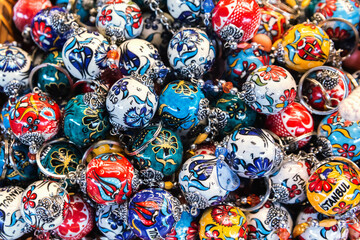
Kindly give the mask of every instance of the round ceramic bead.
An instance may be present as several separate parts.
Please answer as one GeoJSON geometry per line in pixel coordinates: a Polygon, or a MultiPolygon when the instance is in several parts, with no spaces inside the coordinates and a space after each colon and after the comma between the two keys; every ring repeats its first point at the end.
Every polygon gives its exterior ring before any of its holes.
{"type": "MultiPolygon", "coordinates": [[[[346,224],[342,225],[338,224],[333,225],[330,227],[325,227],[317,225],[312,225],[310,224],[305,231],[300,234],[298,238],[302,240],[310,240],[314,239],[323,240],[332,239],[334,240],[347,239],[349,231],[346,224]]],[[[307,222],[313,220],[321,221],[329,218],[328,216],[321,214],[314,209],[312,206],[307,207],[298,214],[296,221],[296,226],[307,222]]]]}
{"type": "Polygon", "coordinates": [[[101,71],[107,67],[107,54],[110,49],[109,43],[103,36],[96,32],[91,32],[83,31],[68,39],[65,43],[62,49],[62,55],[65,66],[71,75],[78,79],[82,80],[89,79],[93,79],[99,76],[101,71]]]}
{"type": "MultiPolygon", "coordinates": [[[[183,150],[183,146],[179,136],[172,131],[161,127],[161,130],[154,140],[149,143],[144,150],[137,154],[133,157],[141,169],[151,168],[162,173],[165,176],[169,176],[173,174],[180,166],[182,162],[183,150]]],[[[157,126],[150,126],[143,129],[137,136],[134,140],[131,149],[133,152],[143,146],[154,137],[156,132],[158,128],[157,126]]]]}
{"type": "Polygon", "coordinates": [[[246,213],[247,222],[249,231],[248,232],[248,239],[251,240],[263,239],[272,240],[277,240],[281,239],[277,234],[280,227],[284,228],[290,235],[292,233],[293,223],[291,216],[285,207],[284,207],[278,203],[268,201],[262,208],[257,211],[246,213]],[[281,226],[281,222],[285,224],[285,226],[281,226]]]}
{"type": "Polygon", "coordinates": [[[71,195],[70,200],[68,213],[65,218],[62,224],[54,230],[61,239],[70,240],[79,240],[81,239],[90,233],[94,226],[94,211],[90,205],[82,198],[78,195],[71,195]]]}
{"type": "Polygon", "coordinates": [[[274,65],[270,65],[266,66],[260,67],[250,74],[246,82],[251,87],[243,85],[242,89],[250,92],[247,92],[244,101],[252,108],[258,112],[264,114],[275,114],[286,108],[290,104],[295,100],[296,95],[297,85],[294,79],[290,73],[285,69],[281,67],[274,65]],[[250,90],[246,89],[250,88],[250,90]]]}
{"type": "Polygon", "coordinates": [[[327,67],[327,69],[321,70],[310,70],[308,75],[305,80],[302,87],[302,94],[306,100],[306,107],[311,110],[315,110],[314,114],[318,114],[321,112],[327,113],[327,111],[335,110],[338,106],[340,102],[350,94],[352,90],[349,78],[348,78],[344,72],[338,69],[331,67],[327,67]],[[306,80],[307,79],[314,79],[315,81],[310,81],[306,80]],[[323,77],[320,75],[326,75],[323,77]]]}
{"type": "Polygon", "coordinates": [[[284,61],[287,68],[300,72],[304,72],[312,68],[324,65],[327,60],[329,56],[330,50],[330,42],[329,37],[325,31],[321,28],[313,24],[309,23],[304,23],[302,24],[298,24],[290,28],[284,35],[280,43],[284,51],[284,61]]]}
{"type": "Polygon", "coordinates": [[[31,68],[32,62],[30,55],[20,48],[13,46],[4,46],[4,45],[0,47],[0,92],[4,92],[10,94],[13,87],[18,88],[24,90],[28,88],[28,81],[29,73],[31,68]]]}
{"type": "Polygon", "coordinates": [[[13,9],[13,20],[17,29],[21,32],[23,32],[24,31],[26,27],[30,27],[31,25],[32,20],[37,13],[41,10],[52,6],[51,1],[47,0],[30,0],[32,1],[26,0],[21,0],[17,1],[13,9]]]}
{"type": "Polygon", "coordinates": [[[211,207],[205,210],[201,217],[199,221],[200,228],[199,231],[199,235],[201,239],[206,239],[210,237],[220,239],[232,239],[236,240],[247,239],[247,225],[246,218],[243,212],[237,207],[230,206],[224,205],[219,205],[217,206],[211,207]]]}
{"type": "Polygon", "coordinates": [[[220,0],[216,5],[213,11],[212,16],[212,26],[217,35],[224,41],[246,42],[252,38],[259,28],[261,12],[259,7],[256,1],[252,0],[220,0]]]}
{"type": "Polygon", "coordinates": [[[148,188],[138,192],[133,196],[129,202],[128,222],[130,227],[136,236],[144,240],[153,240],[166,237],[166,235],[170,233],[176,222],[180,216],[180,212],[176,212],[180,206],[180,202],[168,192],[162,189],[156,188],[148,188]]]}
{"type": "Polygon", "coordinates": [[[21,206],[20,211],[26,223],[37,229],[46,231],[55,229],[57,227],[62,224],[68,212],[69,202],[69,196],[66,190],[61,188],[58,184],[52,181],[44,180],[40,180],[42,181],[37,181],[29,185],[25,190],[22,195],[21,206]]]}
{"type": "Polygon", "coordinates": [[[195,28],[183,28],[176,32],[170,41],[167,50],[169,62],[171,66],[181,77],[190,78],[200,78],[204,74],[209,71],[212,65],[215,60],[215,49],[207,34],[203,31],[199,29],[195,28]]]}
{"type": "Polygon", "coordinates": [[[60,128],[60,109],[56,102],[51,99],[42,93],[29,93],[20,98],[10,110],[10,125],[12,131],[15,135],[23,144],[28,145],[39,144],[50,139],[57,134],[60,128]]]}
{"type": "Polygon", "coordinates": [[[330,216],[340,215],[345,213],[353,207],[359,204],[360,200],[359,192],[360,178],[359,174],[360,170],[355,164],[346,158],[339,157],[335,157],[329,160],[331,161],[320,165],[311,175],[306,186],[308,199],[312,206],[320,213],[330,216]]]}
{"type": "Polygon", "coordinates": [[[22,237],[29,229],[29,227],[21,215],[20,210],[21,196],[24,190],[25,189],[15,186],[9,186],[0,188],[0,235],[1,239],[7,240],[18,239],[22,237]]]}
{"type": "Polygon", "coordinates": [[[115,1],[114,3],[104,4],[98,13],[96,17],[96,27],[100,33],[106,36],[111,36],[115,35],[120,34],[121,37],[128,39],[136,38],[140,35],[143,28],[143,22],[141,10],[139,6],[135,2],[131,1],[121,1],[117,2],[115,1]]]}
{"type": "Polygon", "coordinates": [[[137,189],[138,183],[138,179],[133,166],[129,161],[129,160],[119,153],[106,153],[98,156],[91,160],[87,166],[86,175],[86,187],[88,196],[94,201],[99,204],[104,204],[108,205],[113,204],[119,204],[125,202],[129,196],[131,196],[132,192],[137,189]]]}
{"type": "MultiPolygon", "coordinates": [[[[39,70],[38,70],[37,74],[38,78],[37,79],[37,85],[42,91],[47,93],[55,99],[63,99],[68,97],[71,87],[68,79],[65,74],[61,72],[52,66],[48,66],[39,70]]],[[[42,63],[48,63],[55,64],[62,67],[65,67],[61,51],[51,51],[42,63]]]]}
{"type": "Polygon", "coordinates": [[[189,204],[199,209],[203,209],[209,206],[218,204],[226,198],[231,190],[232,192],[240,186],[240,180],[226,164],[213,155],[208,155],[198,155],[189,159],[183,164],[179,174],[179,184],[189,204]]]}
{"type": "Polygon", "coordinates": [[[31,36],[33,40],[39,48],[46,52],[46,51],[50,51],[54,50],[61,49],[67,39],[67,32],[61,33],[55,28],[52,20],[55,15],[59,16],[65,16],[66,12],[65,10],[59,7],[53,7],[51,8],[44,9],[38,12],[34,17],[31,24],[31,36]]]}
{"type": "MultiPolygon", "coordinates": [[[[144,27],[139,37],[151,43],[158,49],[160,54],[163,56],[162,54],[165,53],[165,57],[167,50],[168,44],[172,36],[171,33],[169,33],[161,22],[160,17],[158,17],[153,13],[144,13],[143,15],[144,27]]],[[[164,13],[165,16],[169,21],[171,23],[175,20],[167,13],[164,13]]]]}
{"type": "MultiPolygon", "coordinates": [[[[57,177],[53,176],[49,176],[43,172],[43,176],[50,179],[55,181],[60,179],[64,176],[71,172],[76,171],[77,167],[81,161],[82,157],[82,152],[78,149],[76,145],[66,141],[60,141],[56,142],[47,144],[45,148],[40,152],[40,160],[39,162],[44,169],[54,175],[59,176],[57,177]]],[[[42,172],[40,167],[40,172],[42,172]]]]}
{"type": "Polygon", "coordinates": [[[105,138],[110,129],[110,125],[107,112],[105,108],[97,109],[93,109],[84,102],[84,95],[78,95],[70,100],[65,107],[64,112],[64,133],[67,138],[76,145],[80,147],[84,147],[89,145],[97,140],[105,138]]]}
{"type": "Polygon", "coordinates": [[[196,218],[186,211],[183,211],[180,219],[175,225],[171,232],[167,234],[165,240],[178,240],[182,239],[191,240],[196,240],[198,235],[199,227],[198,220],[197,222],[196,218]]]}
{"type": "MultiPolygon", "coordinates": [[[[321,13],[326,19],[335,18],[340,18],[348,21],[349,23],[358,28],[360,16],[359,2],[356,0],[352,1],[342,0],[331,0],[333,1],[325,0],[320,0],[316,5],[314,9],[315,13],[321,13]]],[[[341,22],[338,21],[334,22],[329,22],[324,25],[326,33],[328,34],[331,39],[343,41],[348,39],[355,34],[354,33],[350,26],[341,22]]]]}
{"type": "Polygon", "coordinates": [[[258,32],[257,33],[261,34],[265,34],[269,37],[270,37],[273,42],[278,41],[276,40],[281,39],[285,31],[286,21],[286,20],[285,16],[269,7],[265,6],[261,8],[261,21],[258,32]]]}
{"type": "Polygon", "coordinates": [[[159,107],[158,112],[165,126],[173,130],[177,130],[180,136],[184,135],[191,130],[194,130],[199,124],[202,119],[203,115],[200,109],[205,103],[205,97],[202,91],[194,84],[190,82],[180,80],[178,81],[174,81],[168,84],[163,90],[159,98],[159,107]]]}
{"type": "Polygon", "coordinates": [[[353,161],[357,161],[360,160],[360,142],[358,141],[358,137],[360,133],[360,127],[359,122],[355,121],[354,122],[343,119],[339,113],[340,112],[336,112],[326,117],[319,123],[317,135],[326,137],[330,142],[332,146],[332,152],[334,156],[339,156],[347,158],[353,161]]]}
{"type": "Polygon", "coordinates": [[[108,206],[104,205],[98,205],[97,207],[95,220],[98,228],[104,236],[109,239],[130,240],[135,238],[135,235],[126,222],[120,219],[115,212],[118,211],[119,207],[118,205],[112,205],[108,206]]]}
{"type": "Polygon", "coordinates": [[[272,185],[272,190],[279,196],[276,201],[286,204],[297,204],[306,201],[306,183],[309,178],[311,169],[309,163],[304,160],[299,160],[295,161],[287,160],[289,161],[284,161],[278,171],[275,172],[270,178],[272,185]]]}
{"type": "MultiPolygon", "coordinates": [[[[5,177],[6,181],[8,181],[21,184],[26,182],[31,181],[37,178],[37,166],[35,163],[31,163],[29,157],[29,148],[26,146],[17,142],[12,145],[12,157],[8,160],[10,160],[6,167],[6,173],[5,177]]],[[[1,147],[2,151],[0,153],[0,160],[5,162],[5,157],[4,153],[5,149],[5,145],[1,147]]]]}
{"type": "Polygon", "coordinates": [[[278,169],[282,161],[283,155],[280,148],[275,142],[272,136],[264,130],[250,127],[252,128],[240,128],[234,131],[227,143],[227,149],[228,153],[227,160],[230,166],[240,177],[251,178],[258,178],[268,176],[278,169]]]}
{"type": "Polygon", "coordinates": [[[184,0],[186,1],[178,0],[168,0],[167,3],[167,7],[169,12],[173,18],[182,23],[190,24],[194,24],[196,25],[201,19],[201,6],[202,2],[199,0],[184,0]]]}
{"type": "Polygon", "coordinates": [[[130,76],[134,74],[138,76],[148,76],[152,81],[159,80],[163,81],[169,71],[162,61],[159,54],[158,50],[152,44],[145,40],[139,39],[132,39],[126,41],[120,45],[120,51],[119,68],[124,76],[130,76]]]}
{"type": "Polygon", "coordinates": [[[106,107],[110,115],[110,122],[114,128],[124,130],[138,128],[142,128],[149,124],[150,121],[153,117],[156,111],[158,103],[158,97],[151,88],[131,77],[126,77],[117,81],[111,88],[108,93],[106,100],[106,107]]]}
{"type": "Polygon", "coordinates": [[[242,84],[253,71],[262,66],[270,64],[270,58],[266,52],[258,49],[249,48],[246,49],[235,51],[227,57],[226,62],[226,79],[230,81],[237,87],[241,87],[242,84]]]}
{"type": "Polygon", "coordinates": [[[122,148],[118,142],[111,140],[102,140],[97,142],[96,142],[89,147],[86,151],[83,157],[83,162],[89,163],[92,159],[101,154],[108,153],[118,153],[122,154],[124,153],[124,149],[122,148]]]}
{"type": "MultiPolygon", "coordinates": [[[[268,129],[280,137],[299,137],[305,134],[313,132],[314,128],[314,123],[313,118],[310,112],[302,105],[298,103],[294,102],[287,106],[284,110],[276,114],[270,115],[267,116],[265,124],[268,129]]],[[[311,137],[306,137],[308,138],[303,139],[297,143],[299,148],[300,148],[307,144],[311,137]]]]}
{"type": "Polygon", "coordinates": [[[216,103],[216,107],[222,110],[227,113],[228,117],[227,119],[227,123],[223,130],[222,130],[224,134],[230,134],[235,129],[239,127],[249,127],[255,125],[256,116],[256,112],[249,107],[241,100],[240,100],[238,96],[230,94],[223,93],[216,103]]]}

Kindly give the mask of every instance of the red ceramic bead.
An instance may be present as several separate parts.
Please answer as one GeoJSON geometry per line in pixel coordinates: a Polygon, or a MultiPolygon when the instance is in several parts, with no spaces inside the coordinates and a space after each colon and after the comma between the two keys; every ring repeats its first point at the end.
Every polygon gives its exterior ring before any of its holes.
{"type": "Polygon", "coordinates": [[[13,9],[13,20],[17,29],[23,32],[26,26],[31,26],[31,24],[32,20],[37,13],[41,10],[52,6],[51,2],[48,0],[18,0],[13,9]]]}
{"type": "Polygon", "coordinates": [[[20,98],[10,110],[10,126],[12,131],[15,135],[17,137],[25,144],[30,145],[32,141],[40,141],[39,143],[46,141],[50,139],[58,133],[60,126],[60,115],[61,117],[60,109],[57,103],[42,93],[29,93],[20,98]]]}
{"type": "Polygon", "coordinates": [[[94,209],[87,203],[78,195],[71,195],[70,200],[68,213],[65,218],[63,223],[57,228],[55,230],[61,239],[70,240],[76,240],[81,239],[90,233],[94,226],[94,209]]]}
{"type": "Polygon", "coordinates": [[[213,11],[212,20],[212,24],[213,28],[218,36],[223,40],[227,41],[227,36],[232,35],[235,39],[236,42],[247,41],[251,39],[257,31],[260,24],[260,20],[261,12],[259,7],[255,0],[220,0],[215,7],[213,11]]]}
{"type": "MultiPolygon", "coordinates": [[[[314,131],[314,124],[312,116],[310,112],[302,105],[298,103],[294,102],[282,111],[276,114],[272,115],[268,115],[266,121],[266,125],[269,130],[273,132],[280,137],[298,137],[305,134],[314,131]]],[[[310,139],[309,137],[298,143],[300,148],[304,146],[310,139]]]]}
{"type": "Polygon", "coordinates": [[[89,197],[97,203],[106,205],[113,204],[121,204],[132,194],[134,186],[134,180],[136,178],[133,165],[129,161],[129,160],[122,155],[117,153],[106,153],[98,156],[91,160],[87,167],[86,177],[87,191],[89,197]]]}

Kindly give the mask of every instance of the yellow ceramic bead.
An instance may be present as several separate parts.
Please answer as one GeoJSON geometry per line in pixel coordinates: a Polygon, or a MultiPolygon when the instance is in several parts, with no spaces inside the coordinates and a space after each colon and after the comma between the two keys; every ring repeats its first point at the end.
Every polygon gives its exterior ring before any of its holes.
{"type": "Polygon", "coordinates": [[[339,157],[332,160],[332,161],[322,165],[313,172],[308,181],[307,186],[307,197],[312,206],[319,212],[329,216],[341,215],[360,203],[360,179],[359,170],[357,166],[353,164],[349,160],[339,157]]]}
{"type": "Polygon", "coordinates": [[[281,43],[284,49],[285,54],[284,55],[285,63],[286,67],[294,70],[300,72],[305,72],[310,69],[316,67],[324,65],[328,58],[330,51],[330,41],[328,36],[325,31],[313,24],[307,23],[296,25],[288,30],[284,35],[281,43]]]}
{"type": "Polygon", "coordinates": [[[247,239],[247,227],[246,218],[242,211],[237,207],[230,206],[224,205],[219,205],[206,209],[201,218],[199,222],[200,226],[199,233],[200,239],[228,239],[232,239],[236,240],[242,238],[247,239]]]}

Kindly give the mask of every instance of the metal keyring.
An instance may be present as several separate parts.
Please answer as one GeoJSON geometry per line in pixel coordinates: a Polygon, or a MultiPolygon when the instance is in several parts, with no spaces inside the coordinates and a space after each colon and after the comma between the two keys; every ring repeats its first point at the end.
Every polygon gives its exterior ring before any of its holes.
{"type": "MultiPolygon", "coordinates": [[[[75,144],[65,138],[60,138],[46,143],[42,145],[42,146],[36,154],[36,160],[37,166],[38,166],[40,171],[48,177],[51,177],[57,179],[64,179],[68,176],[67,175],[63,175],[57,174],[52,173],[43,167],[41,161],[41,155],[43,151],[46,148],[51,145],[57,143],[63,142],[72,144],[75,146],[76,146],[75,144]]],[[[81,164],[82,162],[78,163],[81,164]]]]}
{"type": "MultiPolygon", "coordinates": [[[[352,55],[358,46],[359,40],[359,34],[357,29],[348,21],[342,18],[330,18],[325,20],[321,22],[320,22],[318,26],[322,28],[326,23],[331,22],[338,21],[344,23],[350,27],[354,33],[355,37],[354,43],[355,42],[354,46],[348,54],[349,55],[347,55],[343,57],[342,58],[343,61],[347,58],[352,55]]],[[[324,30],[325,32],[325,29],[324,30]]]]}
{"type": "Polygon", "coordinates": [[[271,181],[269,177],[266,177],[264,178],[266,186],[267,189],[265,194],[262,199],[258,204],[253,207],[246,208],[242,207],[239,207],[241,211],[248,212],[256,211],[257,210],[261,208],[266,202],[269,199],[271,191],[272,186],[271,181]]]}
{"type": "Polygon", "coordinates": [[[67,78],[69,82],[70,86],[70,94],[67,96],[71,96],[73,91],[73,81],[68,71],[64,68],[56,64],[50,63],[43,63],[33,68],[30,73],[28,79],[30,88],[32,91],[34,87],[33,82],[33,78],[35,73],[42,68],[44,68],[50,66],[55,68],[59,71],[63,73],[67,78]]]}
{"type": "MultiPolygon", "coordinates": [[[[329,110],[322,111],[312,108],[304,99],[303,93],[302,92],[304,83],[307,78],[310,74],[310,73],[315,72],[319,70],[328,70],[333,72],[337,72],[341,73],[341,72],[338,68],[326,66],[320,66],[311,69],[304,73],[299,82],[298,87],[298,96],[301,104],[309,111],[317,115],[328,115],[333,113],[337,111],[339,107],[339,104],[335,107],[329,110]]],[[[349,95],[348,84],[346,80],[347,79],[343,79],[344,88],[345,92],[343,99],[344,99],[349,95]]],[[[318,84],[322,86],[320,83],[318,84]]]]}

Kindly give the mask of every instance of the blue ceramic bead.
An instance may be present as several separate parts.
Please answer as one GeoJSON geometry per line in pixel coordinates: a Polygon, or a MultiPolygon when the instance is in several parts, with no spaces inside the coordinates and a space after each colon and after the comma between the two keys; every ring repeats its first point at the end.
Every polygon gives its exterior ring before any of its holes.
{"type": "MultiPolygon", "coordinates": [[[[52,66],[48,66],[40,69],[37,73],[38,77],[37,83],[39,88],[44,92],[48,93],[53,99],[66,98],[70,91],[71,86],[66,76],[61,72],[52,66]]],[[[62,57],[62,51],[53,51],[47,56],[43,63],[50,63],[58,65],[64,67],[64,63],[62,57]]]]}
{"type": "Polygon", "coordinates": [[[251,48],[234,52],[227,57],[226,66],[226,79],[232,82],[236,87],[240,87],[245,81],[249,74],[259,67],[266,65],[269,65],[270,59],[268,55],[265,51],[257,50],[251,48]]]}
{"type": "Polygon", "coordinates": [[[330,115],[329,115],[322,120],[319,125],[317,135],[326,137],[330,141],[333,149],[332,153],[336,156],[341,156],[349,159],[353,161],[357,161],[360,160],[360,127],[359,122],[354,122],[348,121],[342,118],[338,112],[336,112],[330,115]]]}
{"type": "Polygon", "coordinates": [[[1,110],[0,121],[1,119],[2,126],[4,129],[5,130],[10,129],[10,124],[9,120],[10,114],[9,116],[10,112],[11,106],[10,107],[8,100],[3,106],[1,110]]]}
{"type": "Polygon", "coordinates": [[[182,214],[180,219],[176,224],[171,233],[167,235],[167,238],[173,240],[180,240],[184,239],[189,240],[195,240],[198,233],[198,222],[197,224],[196,218],[186,211],[185,210],[182,214]]]}
{"type": "Polygon", "coordinates": [[[83,95],[79,95],[69,100],[65,108],[64,123],[64,133],[67,138],[78,146],[81,147],[85,147],[96,141],[100,140],[105,138],[107,134],[110,129],[110,125],[106,109],[98,109],[94,110],[84,103],[83,95]]]}
{"type": "Polygon", "coordinates": [[[255,125],[256,115],[256,111],[255,111],[249,107],[241,100],[235,95],[229,94],[224,93],[217,102],[216,106],[227,113],[228,115],[227,123],[223,131],[224,134],[230,134],[235,128],[242,127],[249,127],[255,125]]]}
{"type": "MultiPolygon", "coordinates": [[[[160,132],[154,141],[150,142],[148,146],[140,153],[135,155],[134,158],[137,162],[141,169],[146,169],[150,167],[155,170],[160,172],[166,176],[169,176],[175,172],[180,166],[182,161],[183,151],[183,146],[179,136],[172,131],[164,128],[162,128],[160,132]]],[[[157,130],[158,126],[149,126],[142,130],[135,140],[132,146],[132,151],[137,150],[152,138],[157,130]]]]}
{"type": "Polygon", "coordinates": [[[175,130],[181,131],[187,131],[194,128],[198,125],[200,121],[198,117],[199,110],[199,106],[205,97],[201,90],[195,85],[193,83],[181,80],[177,80],[170,83],[165,87],[160,96],[159,101],[159,113],[165,126],[175,130]]]}
{"type": "MultiPolygon", "coordinates": [[[[58,143],[49,144],[43,151],[40,158],[41,165],[48,171],[53,174],[60,175],[65,175],[72,171],[75,171],[82,158],[82,154],[78,148],[75,145],[68,142],[63,141],[58,143]]],[[[59,180],[54,178],[50,177],[52,181],[53,180],[59,180]]]]}
{"type": "MultiPolygon", "coordinates": [[[[327,0],[320,0],[316,5],[314,9],[315,13],[317,12],[322,14],[326,19],[335,18],[341,18],[350,22],[354,26],[359,30],[359,22],[360,16],[359,5],[358,1],[348,0],[335,0],[331,1],[327,0]]],[[[346,24],[342,22],[337,21],[333,21],[326,24],[323,27],[328,35],[329,35],[330,39],[343,40],[347,39],[354,34],[350,27],[346,24]]]]}
{"type": "Polygon", "coordinates": [[[126,240],[130,240],[135,238],[134,234],[126,223],[126,222],[121,220],[113,211],[118,210],[118,205],[98,205],[98,207],[96,211],[95,221],[98,228],[108,239],[126,240]]]}
{"type": "Polygon", "coordinates": [[[168,233],[169,233],[176,223],[173,210],[175,206],[172,200],[173,196],[165,190],[157,188],[148,188],[150,189],[145,189],[135,194],[129,203],[128,222],[130,227],[136,236],[144,240],[149,240],[161,238],[165,238],[168,233]]]}
{"type": "Polygon", "coordinates": [[[67,39],[67,32],[63,33],[58,32],[55,28],[52,22],[52,16],[55,14],[60,14],[65,15],[66,11],[64,9],[57,7],[53,7],[51,8],[43,9],[36,14],[32,21],[31,28],[32,29],[31,34],[32,38],[39,48],[45,51],[50,51],[62,48],[67,39]]]}

